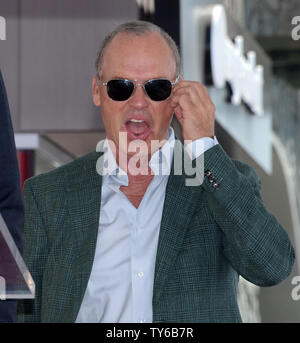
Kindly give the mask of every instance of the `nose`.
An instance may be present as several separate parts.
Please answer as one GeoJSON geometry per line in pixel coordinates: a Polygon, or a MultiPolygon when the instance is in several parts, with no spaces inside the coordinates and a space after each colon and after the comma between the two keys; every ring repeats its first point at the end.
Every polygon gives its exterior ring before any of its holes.
{"type": "Polygon", "coordinates": [[[148,106],[148,97],[143,88],[142,85],[136,85],[135,89],[134,89],[133,93],[129,99],[130,105],[137,109],[139,109],[144,108],[148,106]]]}

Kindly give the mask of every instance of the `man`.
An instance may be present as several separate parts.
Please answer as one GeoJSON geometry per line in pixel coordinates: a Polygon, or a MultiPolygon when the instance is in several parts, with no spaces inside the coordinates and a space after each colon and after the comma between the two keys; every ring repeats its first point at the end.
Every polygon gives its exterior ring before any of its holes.
{"type": "MultiPolygon", "coordinates": [[[[23,224],[24,214],[20,183],[20,179],[13,131],[5,88],[1,72],[0,73],[0,167],[0,212],[19,250],[21,250],[21,228],[23,224]]],[[[14,300],[4,300],[0,302],[0,322],[13,322],[16,320],[17,302],[14,300]]],[[[1,262],[1,250],[0,252],[0,264],[1,262]]]]}
{"type": "Polygon", "coordinates": [[[25,261],[36,283],[36,299],[20,320],[40,322],[232,322],[241,321],[236,299],[239,274],[259,286],[273,286],[288,277],[294,262],[294,252],[286,232],[265,208],[260,197],[260,186],[256,175],[250,167],[230,159],[214,137],[214,107],[204,86],[197,82],[184,81],[180,76],[179,56],[174,41],[156,26],[143,22],[130,22],[120,26],[106,38],[99,52],[96,63],[96,74],[93,80],[93,98],[95,105],[101,107],[107,138],[99,153],[94,152],[56,170],[28,180],[24,188],[26,210],[24,234],[25,261]],[[197,146],[204,146],[204,181],[200,185],[186,186],[187,175],[174,173],[175,145],[174,131],[169,127],[174,112],[181,126],[184,143],[196,167],[203,155],[197,153],[197,146]],[[146,149],[141,153],[139,163],[133,163],[137,145],[143,150],[143,142],[146,149]],[[105,155],[111,173],[104,174],[105,164],[100,159],[105,155]],[[158,167],[169,171],[169,175],[151,172],[158,167]],[[136,173],[147,158],[146,173],[136,173]],[[153,149],[153,141],[166,142],[153,149]]]}

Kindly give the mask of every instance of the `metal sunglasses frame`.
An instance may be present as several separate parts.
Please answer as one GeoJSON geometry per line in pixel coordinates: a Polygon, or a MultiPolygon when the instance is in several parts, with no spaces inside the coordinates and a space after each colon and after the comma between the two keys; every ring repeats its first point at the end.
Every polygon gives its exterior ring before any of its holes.
{"type": "MultiPolygon", "coordinates": [[[[174,85],[178,83],[180,76],[180,75],[177,76],[174,82],[171,82],[169,79],[165,78],[161,78],[151,79],[146,81],[142,83],[138,83],[136,82],[140,80],[132,80],[124,78],[125,79],[121,78],[112,79],[106,82],[102,82],[101,79],[99,72],[97,75],[98,77],[98,85],[103,85],[107,87],[108,82],[113,80],[120,81],[127,81],[131,82],[134,86],[133,90],[130,96],[127,100],[132,96],[137,86],[141,86],[143,89],[146,95],[152,100],[149,96],[145,88],[145,85],[149,82],[159,80],[166,80],[170,82],[172,86],[173,89],[174,85]]],[[[165,100],[169,98],[164,99],[165,100]]]]}

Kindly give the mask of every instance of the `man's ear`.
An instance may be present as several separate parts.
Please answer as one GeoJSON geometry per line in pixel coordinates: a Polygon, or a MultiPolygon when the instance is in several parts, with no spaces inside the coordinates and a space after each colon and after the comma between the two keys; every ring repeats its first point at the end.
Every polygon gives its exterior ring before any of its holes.
{"type": "Polygon", "coordinates": [[[98,82],[98,78],[96,74],[93,79],[92,85],[93,101],[96,106],[100,106],[101,105],[100,94],[100,88],[98,82]]]}

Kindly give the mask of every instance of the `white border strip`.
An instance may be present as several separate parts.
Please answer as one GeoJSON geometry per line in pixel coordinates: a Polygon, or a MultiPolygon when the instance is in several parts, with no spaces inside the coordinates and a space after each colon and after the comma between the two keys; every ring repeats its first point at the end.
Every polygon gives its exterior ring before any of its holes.
{"type": "Polygon", "coordinates": [[[19,150],[35,150],[39,148],[40,146],[40,135],[36,133],[16,133],[15,135],[15,139],[16,149],[19,150]]]}

